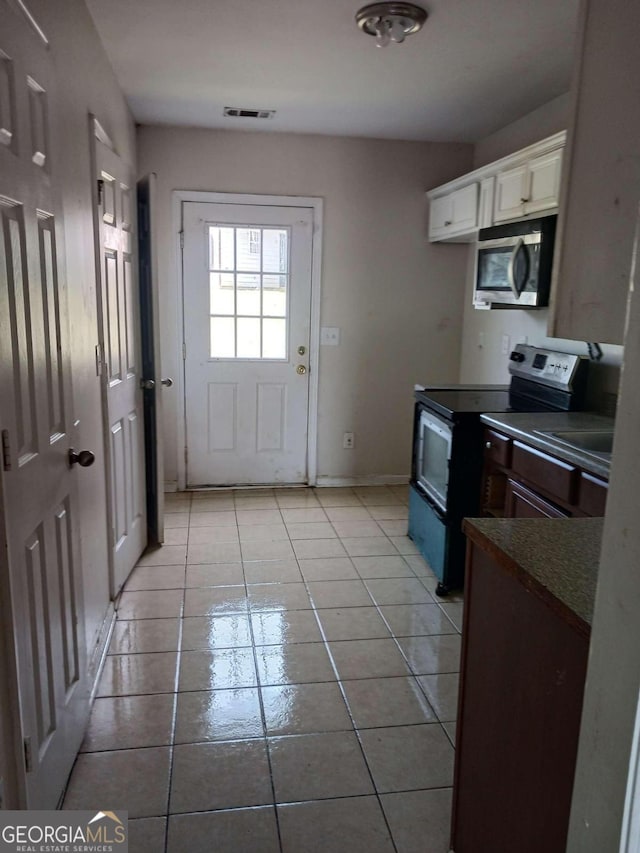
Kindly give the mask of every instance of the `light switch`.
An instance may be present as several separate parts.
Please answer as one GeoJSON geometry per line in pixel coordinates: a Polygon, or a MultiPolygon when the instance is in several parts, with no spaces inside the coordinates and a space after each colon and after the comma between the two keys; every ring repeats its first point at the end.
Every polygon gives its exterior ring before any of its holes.
{"type": "Polygon", "coordinates": [[[320,341],[321,345],[328,346],[337,346],[340,342],[340,328],[336,327],[322,327],[321,330],[320,341]]]}

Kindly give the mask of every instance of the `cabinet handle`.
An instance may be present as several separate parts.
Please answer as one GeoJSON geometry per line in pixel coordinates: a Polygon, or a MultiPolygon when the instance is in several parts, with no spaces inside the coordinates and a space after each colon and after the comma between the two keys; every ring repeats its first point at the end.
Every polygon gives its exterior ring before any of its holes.
{"type": "Polygon", "coordinates": [[[488,450],[490,450],[492,447],[492,443],[489,441],[488,440],[485,444],[485,448],[488,450]]]}
{"type": "Polygon", "coordinates": [[[521,202],[523,203],[527,203],[531,200],[528,198],[521,198],[521,202]]]}
{"type": "Polygon", "coordinates": [[[452,223],[452,221],[448,220],[444,222],[445,227],[446,226],[450,226],[452,223]]]}

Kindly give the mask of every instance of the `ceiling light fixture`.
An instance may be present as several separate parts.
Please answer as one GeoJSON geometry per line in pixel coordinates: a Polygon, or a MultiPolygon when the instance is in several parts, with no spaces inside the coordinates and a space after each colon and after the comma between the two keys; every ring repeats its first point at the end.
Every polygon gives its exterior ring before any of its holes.
{"type": "Polygon", "coordinates": [[[356,21],[361,30],[369,35],[376,37],[376,46],[385,47],[391,42],[402,43],[406,36],[420,30],[427,18],[427,12],[422,8],[411,3],[399,2],[382,2],[368,5],[361,8],[356,14],[356,21]]]}

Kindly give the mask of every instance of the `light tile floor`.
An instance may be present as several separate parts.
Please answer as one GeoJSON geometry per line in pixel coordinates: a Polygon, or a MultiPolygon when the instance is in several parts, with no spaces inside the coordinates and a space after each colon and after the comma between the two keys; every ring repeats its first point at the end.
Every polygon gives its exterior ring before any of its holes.
{"type": "Polygon", "coordinates": [[[128,809],[133,853],[447,853],[450,820],[462,598],[435,599],[435,578],[406,535],[407,487],[242,490],[168,495],[165,547],[145,553],[126,585],[84,743],[70,779],[64,807],[128,809]]]}

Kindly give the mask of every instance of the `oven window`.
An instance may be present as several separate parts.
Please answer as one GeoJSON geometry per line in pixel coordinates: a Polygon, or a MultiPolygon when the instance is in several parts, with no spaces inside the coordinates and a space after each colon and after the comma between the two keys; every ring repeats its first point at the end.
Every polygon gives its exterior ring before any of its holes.
{"type": "Polygon", "coordinates": [[[423,412],[421,416],[418,467],[418,481],[420,485],[433,500],[439,505],[442,510],[446,510],[446,501],[449,470],[449,462],[451,442],[451,428],[443,422],[423,412]]]}

